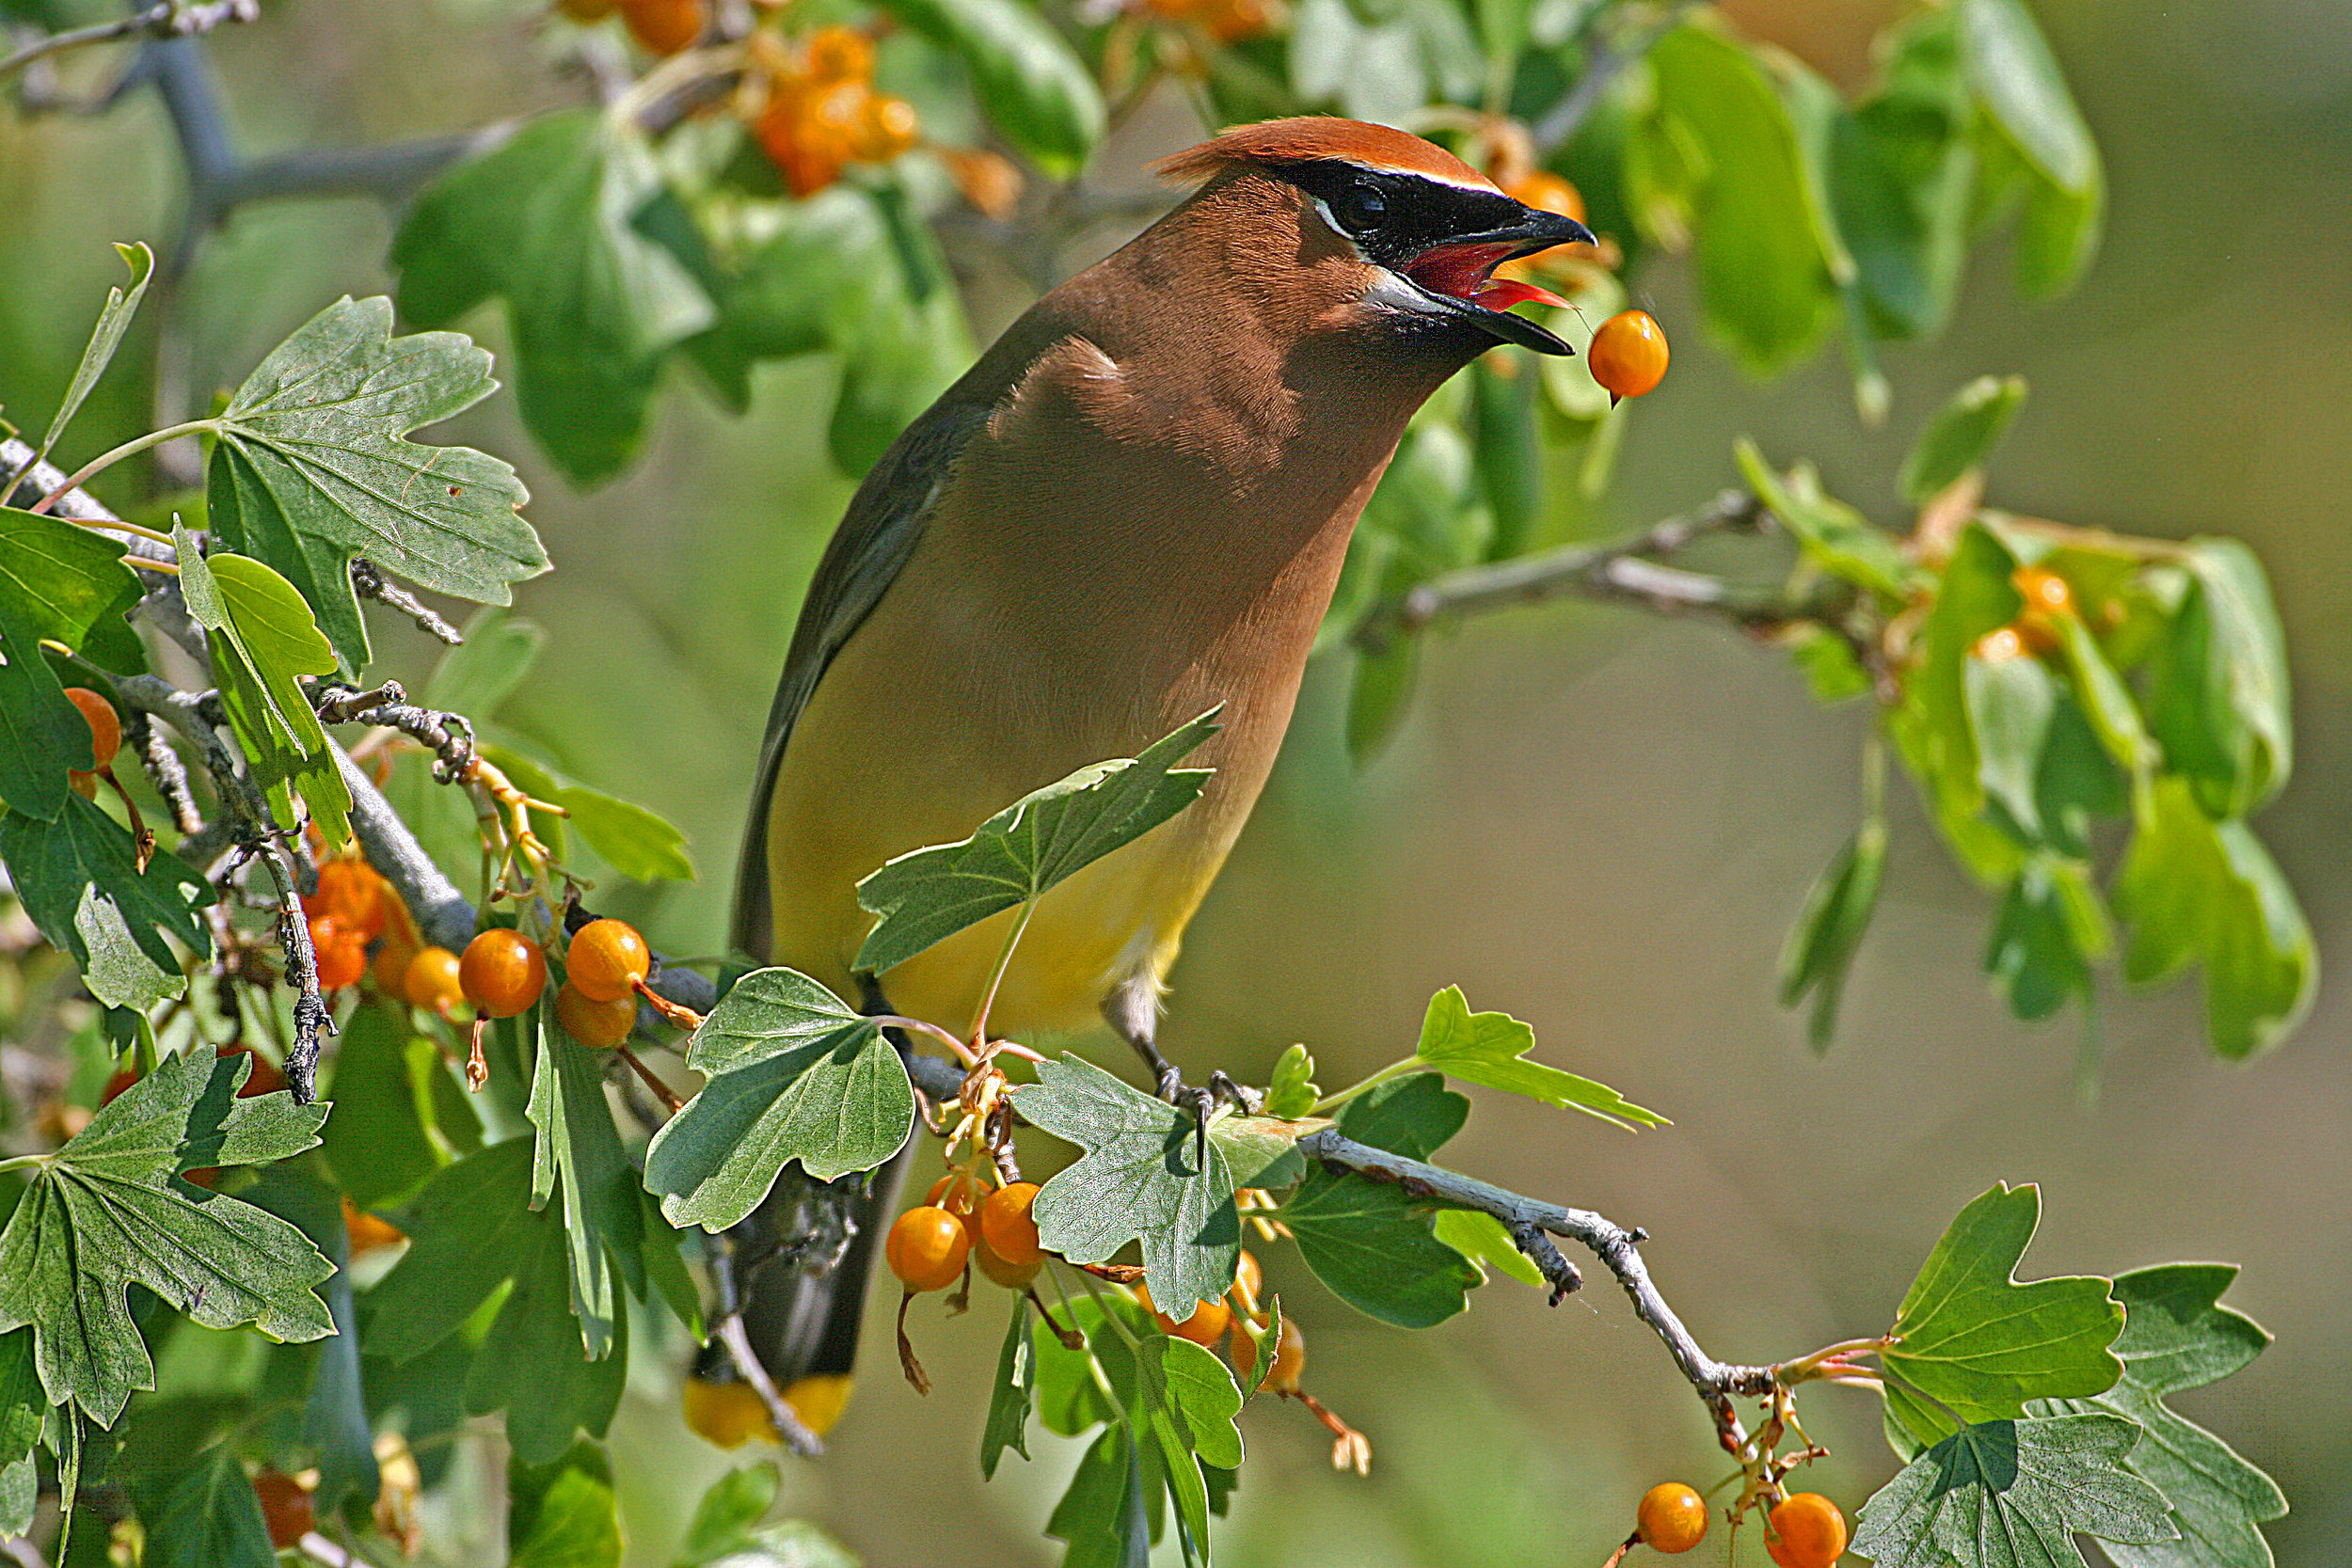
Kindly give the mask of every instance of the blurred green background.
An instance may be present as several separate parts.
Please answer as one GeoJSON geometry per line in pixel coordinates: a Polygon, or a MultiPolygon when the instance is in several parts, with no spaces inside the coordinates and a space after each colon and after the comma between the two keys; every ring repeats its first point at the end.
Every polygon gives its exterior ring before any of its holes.
{"type": "MultiPolygon", "coordinates": [[[[2245,1069],[2205,1056],[2191,991],[2102,995],[2098,1098],[2074,1095],[2079,1021],[2019,1026],[1978,972],[1986,906],[1899,800],[1894,869],[1832,1053],[1817,1061],[1771,998],[1781,932],[1855,817],[1861,710],[1815,708],[1782,657],[1707,626],[1570,605],[1489,617],[1436,641],[1400,739],[1361,773],[1342,746],[1343,665],[1314,671],[1273,787],[1190,935],[1164,1040],[1180,1063],[1260,1076],[1284,1043],[1307,1040],[1332,1085],[1399,1054],[1438,986],[1532,1021],[1546,1058],[1606,1080],[1677,1121],[1639,1139],[1486,1095],[1448,1159],[1495,1180],[1649,1227],[1659,1281],[1715,1354],[1766,1360],[1879,1327],[1947,1215],[1995,1180],[2041,1181],[2046,1220],[2028,1270],[2109,1272],[2173,1259],[2231,1259],[2247,1270],[2231,1298],[2280,1338],[2249,1372],[2179,1402],[2280,1479],[2296,1511],[2270,1529],[2281,1563],[2316,1568],[2352,1558],[2352,1089],[2337,985],[2285,1048],[2245,1069]]],[[[1702,342],[1680,262],[1652,259],[1629,281],[1677,343],[1674,373],[1630,422],[1612,527],[1682,509],[1731,479],[1730,439],[1819,460],[1831,489],[1895,522],[1894,465],[1943,395],[1980,371],[2026,374],[2034,396],[1994,471],[1993,503],[2083,525],[2245,537],[2267,563],[2292,642],[2301,767],[2262,827],[2307,905],[2328,965],[2352,961],[2352,831],[2340,783],[2352,757],[2352,8],[2300,0],[2038,0],[2111,168],[2106,246],[2077,295],[2053,308],[2021,308],[1994,257],[1981,258],[1944,342],[1889,354],[1895,418],[1866,433],[1834,355],[1769,389],[1743,379],[1702,342]]],[[[751,417],[731,421],[682,386],[664,400],[646,460],[609,489],[579,496],[545,467],[501,396],[447,431],[519,464],[557,570],[518,594],[550,649],[508,716],[585,779],[663,811],[691,834],[701,883],[622,901],[674,950],[717,947],[749,769],[803,582],[849,490],[823,454],[831,370],[809,360],[763,370],[751,417]]],[[[1652,1480],[1715,1477],[1705,1419],[1660,1351],[1606,1287],[1557,1308],[1504,1281],[1441,1330],[1407,1337],[1356,1319],[1279,1258],[1271,1272],[1312,1336],[1309,1383],[1375,1440],[1372,1480],[1332,1474],[1322,1432],[1295,1405],[1256,1409],[1227,1560],[1238,1565],[1597,1563],[1652,1480]]],[[[210,44],[249,148],[342,145],[468,127],[579,94],[554,75],[527,6],[300,0],[210,44]]],[[[800,1503],[879,1564],[1051,1562],[1039,1528],[1076,1454],[1056,1439],[984,1488],[971,1462],[998,1321],[918,1322],[937,1390],[923,1401],[887,1371],[887,1307],[878,1295],[870,1332],[883,1352],[825,1463],[787,1470],[800,1503]]],[[[0,119],[0,392],[21,423],[46,420],[117,263],[104,242],[171,235],[181,175],[158,106],[141,94],[102,118],[0,119]]],[[[386,292],[387,214],[365,201],[248,208],[204,247],[179,308],[199,399],[339,293],[386,292]]],[[[615,1436],[639,1557],[656,1563],[705,1480],[728,1462],[678,1425],[671,1367],[641,1354],[615,1436]]],[[[1881,0],[1744,0],[1732,14],[1847,83],[1863,71],[1881,0]]],[[[1892,1470],[1869,1401],[1829,1390],[1807,1398],[1836,1458],[1814,1474],[1850,1504],[1892,1470]]],[[[76,461],[147,418],[137,379],[117,372],[68,445],[76,461]]],[[[1200,130],[1174,105],[1137,117],[1104,157],[1112,180],[1200,130]]],[[[388,622],[385,673],[421,674],[431,647],[388,622]]],[[[972,300],[983,338],[1025,303],[994,279],[972,300]]],[[[469,325],[496,348],[498,316],[469,325]]]]}

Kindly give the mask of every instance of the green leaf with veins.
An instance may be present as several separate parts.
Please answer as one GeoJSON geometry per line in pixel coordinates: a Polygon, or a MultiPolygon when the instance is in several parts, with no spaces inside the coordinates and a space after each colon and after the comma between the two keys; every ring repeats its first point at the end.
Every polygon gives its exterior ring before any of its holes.
{"type": "Polygon", "coordinates": [[[2125,1370],[2117,1386],[2092,1400],[2038,1402],[2028,1409],[2037,1416],[2110,1412],[2138,1422],[2147,1434],[2132,1450],[2126,1465],[2165,1496],[2179,1540],[2140,1544],[2108,1543],[2105,1550],[2120,1568],[2271,1568],[2273,1555],[2257,1526],[2287,1513],[2287,1500],[2275,1482],[2214,1434],[2169,1409],[2164,1396],[2216,1382],[2248,1366],[2268,1344],[2270,1336],[2251,1320],[2217,1303],[2238,1270],[2223,1264],[2169,1264],[2118,1276],[2114,1293],[2127,1312],[2125,1331],[2115,1346],[2125,1370]]]}
{"type": "Polygon", "coordinates": [[[1302,1122],[1265,1115],[1219,1115],[1210,1123],[1209,1135],[1223,1154],[1236,1189],[1254,1187],[1277,1189],[1292,1186],[1305,1174],[1304,1161],[1295,1148],[1296,1140],[1325,1126],[1321,1121],[1302,1122]]]}
{"type": "Polygon", "coordinates": [[[1978,521],[1963,528],[1942,575],[1921,643],[1925,655],[1905,686],[1889,727],[1945,840],[1964,867],[1983,883],[1996,885],[2012,878],[2024,857],[2015,838],[1984,818],[1978,751],[1967,709],[1966,670],[1979,639],[2013,620],[2025,604],[2011,578],[2018,560],[1996,534],[1978,521]]]}
{"type": "Polygon", "coordinates": [[[2027,388],[2024,377],[1984,375],[1963,386],[1936,412],[1904,457],[1897,484],[1902,499],[1915,507],[1923,506],[1971,469],[1979,468],[1996,450],[2026,398],[2027,388]]]}
{"type": "Polygon", "coordinates": [[[112,1426],[133,1389],[153,1386],[153,1367],[127,1306],[127,1287],[137,1283],[206,1327],[228,1328],[249,1323],[276,1340],[310,1340],[332,1332],[330,1314],[313,1290],[333,1268],[296,1228],[244,1202],[173,1180],[190,1167],[262,1164],[314,1148],[328,1105],[296,1106],[285,1092],[235,1100],[252,1064],[246,1055],[219,1058],[201,1051],[169,1058],[98,1112],[82,1132],[39,1163],[0,1239],[0,1332],[32,1324],[36,1365],[50,1404],[73,1403],[101,1426],[112,1426]]]}
{"type": "Polygon", "coordinates": [[[1540,1270],[1517,1245],[1506,1227],[1494,1216],[1482,1211],[1445,1209],[1436,1214],[1432,1230],[1437,1239],[1467,1258],[1484,1275],[1489,1268],[1529,1286],[1543,1286],[1546,1282],[1540,1270]]]}
{"type": "Polygon", "coordinates": [[[436,332],[393,338],[390,300],[345,298],[321,311],[265,357],[210,424],[215,438],[207,477],[207,517],[218,543],[277,567],[316,612],[345,677],[356,678],[371,657],[366,628],[348,573],[354,556],[433,591],[478,602],[505,604],[511,582],[545,572],[548,562],[535,534],[518,514],[528,495],[510,465],[468,447],[429,447],[407,440],[409,433],[469,409],[495,389],[488,355],[462,335],[436,332]]]}
{"type": "Polygon", "coordinates": [[[1184,1303],[1218,1300],[1235,1278],[1240,1230],[1232,1177],[1217,1142],[1202,1139],[1193,1113],[1143,1093],[1081,1058],[1066,1056],[1041,1064],[1038,1083],[1012,1090],[1014,1105],[1030,1123],[1086,1150],[1084,1157],[1045,1182],[1031,1209],[1044,1247],[1080,1264],[1105,1261],[1131,1241],[1140,1241],[1149,1289],[1165,1310],[1181,1311],[1184,1303]]]}
{"type": "MultiPolygon", "coordinates": [[[[1407,1327],[1428,1327],[1465,1309],[1467,1291],[1485,1281],[1481,1268],[1435,1234],[1436,1206],[1416,1200],[1394,1183],[1379,1182],[1317,1164],[1282,1206],[1281,1218],[1293,1230],[1303,1259],[1323,1283],[1352,1307],[1381,1321],[1407,1327]]],[[[1350,1139],[1410,1158],[1426,1159],[1461,1127],[1469,1112],[1468,1099],[1445,1087],[1440,1074],[1425,1071],[1383,1083],[1346,1103],[1337,1120],[1338,1131],[1350,1139]]]]}
{"type": "Polygon", "coordinates": [[[204,555],[190,530],[176,528],[173,533],[182,562],[180,582],[192,619],[205,630],[223,707],[244,752],[252,781],[265,796],[277,825],[290,832],[298,825],[292,800],[298,790],[330,846],[348,838],[349,791],[318,718],[296,677],[335,673],[338,659],[299,593],[287,579],[259,561],[234,554],[204,555]]]}
{"type": "Polygon", "coordinates": [[[856,970],[879,974],[981,920],[1041,896],[1074,873],[1165,822],[1198,798],[1211,770],[1175,768],[1173,765],[1206,741],[1218,728],[1214,708],[1143,751],[1137,757],[1093,764],[1033,793],[993,816],[965,841],[910,851],[866,877],[856,888],[861,907],[882,917],[864,939],[854,961],[856,970]]]}
{"type": "Polygon", "coordinates": [[[625,1540],[610,1461],[596,1445],[582,1440],[569,1446],[552,1464],[533,1465],[515,1457],[508,1465],[508,1568],[620,1568],[625,1540]]]}
{"type": "Polygon", "coordinates": [[[141,668],[119,658],[119,643],[137,644],[120,615],[137,602],[142,591],[135,574],[123,563],[120,545],[55,517],[0,507],[0,802],[44,822],[56,820],[70,793],[67,773],[110,760],[93,757],[90,727],[64,695],[64,687],[39,648],[42,641],[54,641],[111,667],[141,668]]]}
{"type": "Polygon", "coordinates": [[[177,938],[201,958],[212,952],[212,932],[199,911],[212,903],[212,887],[176,858],[160,850],[142,873],[130,829],[76,794],[54,823],[42,823],[14,810],[0,816],[0,853],[32,926],[86,971],[102,965],[99,985],[111,990],[100,950],[92,950],[87,933],[124,931],[161,974],[178,974],[181,960],[164,936],[177,938]],[[111,908],[111,914],[99,918],[99,902],[111,908]]]}
{"type": "Polygon", "coordinates": [[[541,1210],[561,1188],[560,1209],[572,1282],[572,1304],[589,1357],[601,1358],[610,1352],[615,1324],[615,1269],[629,1291],[642,1295],[646,1288],[637,1174],[623,1149],[595,1055],[552,1023],[551,997],[501,1028],[527,1028],[535,1038],[535,1068],[526,1115],[535,1131],[531,1204],[541,1210]]]}
{"type": "Polygon", "coordinates": [[[2123,1309],[2109,1298],[2110,1281],[2098,1276],[2062,1276],[2020,1283],[2013,1275],[2039,1224],[2039,1189],[2001,1183],[1967,1205],[1947,1228],[1905,1295],[1881,1360],[1887,1374],[1885,1422],[1890,1444],[1906,1459],[1954,1432],[1954,1414],[1970,1425],[2019,1417],[2028,1400],[2097,1395],[2115,1385],[2122,1367],[2110,1349],[2123,1326],[2123,1309]]]}
{"type": "Polygon", "coordinates": [[[958,55],[974,77],[982,108],[1006,138],[1054,175],[1072,175],[1105,133],[1106,110],[1089,67],[1041,14],[1016,0],[885,0],[882,8],[917,33],[958,55]]]}
{"type": "Polygon", "coordinates": [[[2284,876],[2244,820],[2214,821],[2200,808],[2189,780],[2166,775],[2148,788],[2112,895],[2116,912],[2131,931],[2123,966],[2128,979],[2153,984],[2195,964],[2203,965],[2208,1038],[2217,1055],[2242,1060],[2284,1039],[2308,1012],[2317,983],[2317,956],[2312,934],[2284,876]]]}
{"type": "Polygon", "coordinates": [[[236,1443],[223,1438],[185,1468],[135,1481],[131,1490],[147,1530],[144,1562],[154,1568],[274,1568],[278,1560],[256,1492],[242,1465],[236,1443]]]}
{"type": "Polygon", "coordinates": [[[1037,1382],[1037,1354],[1027,1297],[1015,1295],[1012,1313],[1001,1349],[992,1395],[981,1441],[979,1462],[984,1481],[992,1479],[1008,1448],[1028,1460],[1027,1427],[1034,1404],[1037,1382]]]}
{"type": "Polygon", "coordinates": [[[406,1364],[444,1342],[512,1282],[465,1374],[464,1407],[471,1415],[505,1410],[508,1440],[527,1463],[547,1464],[563,1454],[579,1430],[600,1437],[610,1424],[627,1378],[627,1295],[615,1293],[612,1354],[597,1361],[584,1354],[581,1326],[572,1314],[569,1249],[559,1213],[531,1210],[535,1140],[516,1138],[492,1146],[437,1171],[400,1218],[411,1247],[365,1298],[369,1315],[363,1328],[371,1354],[406,1364]]]}
{"type": "Polygon", "coordinates": [[[1555,1107],[1578,1109],[1632,1132],[1642,1127],[1669,1125],[1667,1118],[1629,1101],[1605,1085],[1524,1058],[1534,1043],[1533,1027],[1502,1012],[1471,1013],[1459,987],[1448,987],[1431,998],[1415,1054],[1420,1062],[1459,1080],[1526,1096],[1555,1107]]]}
{"type": "Polygon", "coordinates": [[[2074,1533],[2090,1534],[2106,1542],[2147,1544],[2172,1538],[2162,1496],[2124,1466],[2142,1432],[2132,1420],[2101,1413],[1973,1424],[1947,1437],[1912,1462],[1865,1504],[1851,1551],[1882,1568],[2082,1568],[2074,1533]]]}
{"type": "MultiPolygon", "coordinates": [[[[612,478],[633,459],[644,437],[649,404],[669,349],[712,322],[712,301],[674,253],[647,231],[665,221],[683,221],[643,133],[597,108],[558,110],[527,122],[503,145],[440,176],[418,197],[391,246],[403,313],[427,326],[446,326],[491,296],[503,297],[514,332],[517,399],[523,419],[544,450],[575,483],[586,486],[612,478]]],[[[505,602],[501,581],[489,602],[505,602]]]]}
{"type": "Polygon", "coordinates": [[[697,1223],[712,1232],[739,1222],[758,1205],[787,1161],[798,1160],[810,1176],[822,1180],[879,1166],[905,1143],[914,1114],[914,1091],[903,1062],[880,1029],[812,978],[775,967],[746,974],[709,1013],[689,1045],[688,1065],[710,1076],[704,1088],[655,1135],[647,1150],[644,1185],[661,1197],[662,1212],[675,1227],[697,1223]]]}

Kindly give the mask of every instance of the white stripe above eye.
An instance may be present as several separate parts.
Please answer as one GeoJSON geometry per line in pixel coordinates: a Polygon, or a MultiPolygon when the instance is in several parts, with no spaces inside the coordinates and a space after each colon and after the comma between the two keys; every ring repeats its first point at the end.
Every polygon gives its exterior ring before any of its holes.
{"type": "Polygon", "coordinates": [[[1450,188],[1491,195],[1504,194],[1490,182],[1480,176],[1468,179],[1452,178],[1416,167],[1405,167],[1371,163],[1353,158],[1341,158],[1333,160],[1372,173],[1420,180],[1450,188]]]}

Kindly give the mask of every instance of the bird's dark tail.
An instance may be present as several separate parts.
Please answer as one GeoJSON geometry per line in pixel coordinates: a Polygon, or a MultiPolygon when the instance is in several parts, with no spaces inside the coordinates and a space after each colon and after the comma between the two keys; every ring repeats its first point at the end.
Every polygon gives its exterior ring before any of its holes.
{"type": "MultiPolygon", "coordinates": [[[[915,1145],[913,1136],[898,1154],[876,1170],[819,1182],[788,1166],[757,1210],[715,1241],[712,1269],[720,1313],[739,1312],[750,1347],[787,1402],[809,1429],[821,1435],[839,1417],[850,1394],[867,1284],[897,1206],[915,1145]]],[[[686,1393],[688,1423],[711,1440],[730,1448],[754,1435],[774,1435],[764,1406],[742,1379],[729,1350],[715,1334],[698,1354],[686,1393]]]]}

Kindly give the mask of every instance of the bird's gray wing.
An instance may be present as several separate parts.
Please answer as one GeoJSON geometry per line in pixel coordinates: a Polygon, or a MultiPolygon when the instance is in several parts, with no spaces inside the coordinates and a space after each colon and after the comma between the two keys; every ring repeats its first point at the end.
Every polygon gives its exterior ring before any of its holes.
{"type": "Polygon", "coordinates": [[[791,731],[832,660],[884,594],[916,547],[932,507],[962,446],[989,416],[985,405],[942,400],[907,429],[860,484],[818,564],[803,606],[770,714],[739,867],[731,945],[759,962],[769,961],[772,938],[766,841],[770,798],[791,731]]]}

